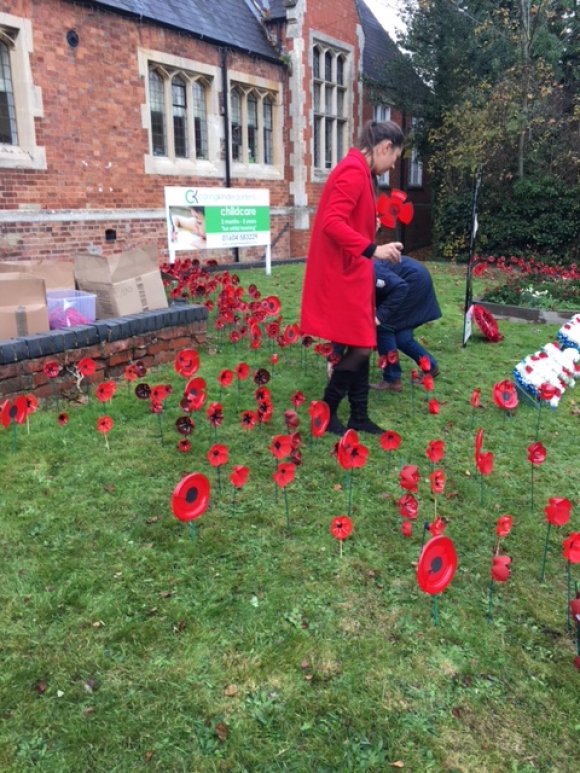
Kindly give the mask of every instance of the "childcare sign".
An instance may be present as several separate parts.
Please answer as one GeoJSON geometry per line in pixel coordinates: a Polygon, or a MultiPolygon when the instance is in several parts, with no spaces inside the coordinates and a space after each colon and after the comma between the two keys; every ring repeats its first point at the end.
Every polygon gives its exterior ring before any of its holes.
{"type": "Polygon", "coordinates": [[[165,198],[169,249],[172,260],[175,260],[175,252],[186,250],[207,250],[237,247],[266,246],[267,262],[269,262],[271,240],[270,229],[270,212],[269,189],[174,187],[165,187],[165,198]]]}

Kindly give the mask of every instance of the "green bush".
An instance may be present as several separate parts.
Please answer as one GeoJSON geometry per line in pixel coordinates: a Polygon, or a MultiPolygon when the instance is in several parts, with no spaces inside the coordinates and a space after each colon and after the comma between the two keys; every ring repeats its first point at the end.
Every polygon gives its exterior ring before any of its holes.
{"type": "MultiPolygon", "coordinates": [[[[477,250],[492,254],[512,254],[556,259],[559,263],[570,263],[578,259],[578,248],[580,240],[580,186],[566,185],[553,178],[540,178],[513,182],[512,188],[493,191],[484,184],[481,189],[479,200],[477,250]]],[[[435,209],[434,242],[437,254],[442,257],[460,259],[467,255],[471,212],[471,192],[467,191],[462,195],[442,198],[435,209]]]]}

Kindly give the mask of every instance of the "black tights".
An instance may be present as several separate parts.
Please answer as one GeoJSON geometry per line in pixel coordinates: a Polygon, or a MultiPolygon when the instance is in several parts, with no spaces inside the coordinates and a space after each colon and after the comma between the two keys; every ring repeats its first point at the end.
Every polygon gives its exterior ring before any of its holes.
{"type": "Polygon", "coordinates": [[[369,360],[372,350],[368,347],[363,347],[347,346],[344,350],[341,359],[334,368],[337,371],[343,371],[358,372],[361,367],[369,360]]]}

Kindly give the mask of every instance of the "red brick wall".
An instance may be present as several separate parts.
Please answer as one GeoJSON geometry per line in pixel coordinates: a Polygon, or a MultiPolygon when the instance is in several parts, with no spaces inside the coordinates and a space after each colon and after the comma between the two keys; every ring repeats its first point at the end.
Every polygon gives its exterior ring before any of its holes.
{"type": "Polygon", "coordinates": [[[80,349],[70,350],[61,354],[24,360],[20,362],[1,365],[0,370],[0,400],[12,399],[21,394],[33,393],[37,398],[48,398],[63,394],[73,397],[78,394],[75,381],[72,375],[61,376],[52,380],[48,379],[43,370],[46,362],[56,360],[61,366],[68,365],[72,366],[84,357],[90,357],[95,360],[97,367],[95,374],[82,382],[95,384],[111,378],[121,378],[127,365],[140,359],[148,369],[153,366],[173,361],[178,350],[188,347],[202,345],[206,339],[207,322],[204,320],[182,325],[163,328],[157,331],[117,341],[104,342],[80,349]]]}

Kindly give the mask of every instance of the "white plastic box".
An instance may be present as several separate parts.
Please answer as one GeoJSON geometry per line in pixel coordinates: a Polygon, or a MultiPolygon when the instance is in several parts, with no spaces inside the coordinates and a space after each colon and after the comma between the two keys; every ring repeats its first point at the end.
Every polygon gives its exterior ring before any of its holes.
{"type": "Polygon", "coordinates": [[[96,294],[70,289],[46,291],[49,323],[51,329],[61,329],[94,323],[96,316],[96,294]]]}

